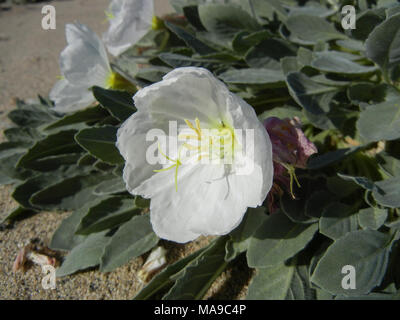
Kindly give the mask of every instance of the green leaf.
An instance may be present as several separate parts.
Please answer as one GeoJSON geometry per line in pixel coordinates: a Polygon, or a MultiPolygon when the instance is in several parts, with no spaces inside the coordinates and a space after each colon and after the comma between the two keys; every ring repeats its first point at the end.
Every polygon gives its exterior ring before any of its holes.
{"type": "Polygon", "coordinates": [[[36,103],[29,104],[24,102],[20,100],[17,100],[17,108],[8,113],[8,118],[13,122],[19,126],[24,127],[36,128],[42,125],[53,121],[57,119],[56,115],[49,108],[49,106],[43,105],[36,103]]]}
{"type": "Polygon", "coordinates": [[[149,67],[146,67],[140,68],[136,74],[136,77],[150,82],[153,83],[161,81],[166,74],[172,70],[171,68],[162,66],[153,66],[149,67]]]}
{"type": "Polygon", "coordinates": [[[346,197],[359,190],[358,186],[355,184],[349,181],[344,180],[338,176],[331,176],[333,177],[328,177],[327,182],[327,186],[330,192],[336,196],[340,198],[346,197]]]}
{"type": "Polygon", "coordinates": [[[327,190],[318,190],[310,195],[306,200],[306,202],[304,210],[305,215],[311,217],[316,218],[320,218],[322,215],[324,208],[330,204],[337,197],[331,193],[327,190]]]}
{"type": "Polygon", "coordinates": [[[316,16],[308,15],[295,15],[289,17],[286,22],[286,26],[291,33],[297,38],[303,42],[310,44],[338,39],[345,39],[347,38],[344,34],[340,33],[335,29],[333,25],[328,22],[324,19],[316,16]]]}
{"type": "MultiPolygon", "coordinates": [[[[160,47],[165,46],[165,44],[168,40],[170,35],[168,31],[163,28],[159,28],[158,30],[154,30],[150,27],[148,31],[141,39],[138,40],[132,49],[135,54],[139,53],[141,56],[141,48],[150,48],[148,53],[153,53],[157,50],[155,49],[160,47]]],[[[126,51],[129,52],[130,50],[126,51]]]]}
{"type": "Polygon", "coordinates": [[[29,167],[33,170],[44,172],[53,171],[63,166],[72,165],[76,164],[77,161],[81,158],[82,154],[80,153],[67,153],[69,154],[65,154],[50,156],[36,160],[36,161],[29,163],[29,167]]]}
{"type": "Polygon", "coordinates": [[[100,160],[110,164],[119,164],[124,162],[124,161],[118,150],[115,145],[117,137],[117,132],[118,128],[111,126],[105,126],[99,127],[85,129],[80,131],[75,137],[76,140],[79,144],[81,146],[92,155],[100,160]]]}
{"type": "Polygon", "coordinates": [[[90,166],[94,165],[95,162],[96,164],[97,159],[89,154],[87,153],[86,153],[82,155],[77,162],[77,165],[81,167],[84,166],[90,166]]]}
{"type": "Polygon", "coordinates": [[[107,232],[101,232],[89,236],[81,243],[76,246],[72,250],[67,256],[60,267],[56,271],[56,276],[61,277],[72,274],[78,271],[82,270],[99,265],[102,254],[105,247],[110,241],[110,237],[106,236],[107,232]]]}
{"type": "Polygon", "coordinates": [[[356,74],[356,75],[363,74],[368,74],[376,71],[378,69],[373,66],[364,66],[354,62],[348,59],[341,55],[337,52],[333,51],[328,51],[326,52],[318,52],[314,54],[314,58],[311,64],[311,66],[321,71],[351,75],[356,74]]]}
{"type": "Polygon", "coordinates": [[[347,181],[351,181],[365,189],[371,191],[375,188],[375,184],[372,181],[365,177],[358,177],[347,175],[342,174],[338,173],[338,176],[343,179],[347,181]]]}
{"type": "Polygon", "coordinates": [[[148,215],[134,216],[130,221],[123,224],[113,236],[109,244],[105,248],[101,261],[100,271],[105,272],[109,272],[126,263],[131,259],[140,256],[153,248],[157,243],[159,239],[155,234],[152,229],[151,223],[148,215]]]}
{"type": "Polygon", "coordinates": [[[126,192],[126,185],[124,181],[121,177],[116,177],[116,178],[109,180],[103,182],[98,185],[93,192],[97,195],[110,195],[119,193],[126,192]]]}
{"type": "Polygon", "coordinates": [[[214,281],[223,271],[226,267],[227,263],[224,259],[225,245],[228,237],[221,237],[215,241],[213,245],[206,249],[198,258],[194,260],[178,274],[176,276],[176,281],[174,285],[163,298],[165,300],[198,300],[202,298],[214,281]]]}
{"type": "Polygon", "coordinates": [[[2,224],[5,222],[11,222],[25,218],[36,213],[36,211],[29,209],[27,209],[21,206],[19,206],[13,209],[8,212],[3,216],[3,214],[0,214],[0,224],[2,224]]]}
{"type": "Polygon", "coordinates": [[[94,123],[108,116],[107,112],[101,108],[97,106],[91,107],[66,115],[62,118],[50,124],[42,129],[47,131],[56,129],[61,127],[68,126],[81,123],[94,123]]]}
{"type": "MultiPolygon", "coordinates": [[[[267,0],[269,1],[261,0],[251,0],[253,1],[249,2],[254,4],[254,10],[256,14],[267,19],[272,20],[274,19],[274,13],[278,16],[281,21],[285,21],[287,17],[287,12],[284,7],[282,1],[278,0],[267,0]]],[[[243,1],[238,0],[242,3],[244,3],[244,1],[243,1]]]]}
{"type": "Polygon", "coordinates": [[[376,187],[373,191],[373,195],[376,201],[380,204],[387,207],[394,208],[400,207],[400,177],[395,177],[381,181],[375,182],[376,187]]]}
{"type": "Polygon", "coordinates": [[[128,221],[135,215],[140,214],[141,210],[135,206],[134,200],[133,198],[119,197],[111,197],[90,208],[86,215],[82,219],[76,231],[76,234],[85,235],[92,233],[98,232],[116,227],[128,221]]]}
{"type": "Polygon", "coordinates": [[[203,25],[207,30],[215,33],[226,34],[233,34],[239,31],[258,31],[260,27],[257,21],[251,17],[248,13],[240,8],[231,5],[215,4],[206,4],[198,6],[199,16],[201,21],[203,25]]]}
{"type": "Polygon", "coordinates": [[[248,249],[251,237],[258,228],[261,223],[267,218],[264,207],[260,207],[255,209],[249,208],[243,220],[239,226],[230,233],[230,239],[226,243],[226,249],[225,260],[229,262],[235,259],[240,253],[244,252],[248,249]]]}
{"type": "Polygon", "coordinates": [[[16,165],[19,159],[23,156],[24,152],[13,154],[7,156],[3,156],[3,151],[0,155],[0,185],[11,184],[28,178],[32,175],[32,171],[21,168],[17,168],[16,165]]]}
{"type": "Polygon", "coordinates": [[[375,105],[369,106],[361,112],[357,125],[360,134],[364,139],[367,142],[383,140],[394,140],[400,138],[400,103],[392,101],[388,101],[375,105]]]}
{"type": "Polygon", "coordinates": [[[265,30],[260,30],[262,31],[258,31],[250,33],[246,31],[240,32],[236,34],[232,42],[232,46],[233,50],[241,54],[246,54],[247,51],[252,47],[257,45],[262,41],[268,39],[271,35],[269,31],[265,30]]]}
{"type": "Polygon", "coordinates": [[[362,105],[359,103],[364,102],[370,104],[383,102],[386,101],[397,101],[400,97],[400,92],[393,86],[383,83],[378,85],[373,83],[365,82],[353,84],[348,90],[348,98],[358,105],[362,105]]]}
{"type": "Polygon", "coordinates": [[[217,67],[220,66],[220,61],[216,59],[209,59],[193,58],[178,54],[168,53],[160,53],[159,58],[167,64],[174,68],[185,67],[201,67],[212,70],[217,67]]]}
{"type": "Polygon", "coordinates": [[[324,18],[328,17],[334,14],[337,10],[338,9],[332,8],[328,8],[315,2],[310,2],[312,3],[308,3],[305,5],[300,7],[298,6],[288,6],[290,16],[299,15],[315,16],[319,17],[324,18]]]}
{"type": "Polygon", "coordinates": [[[294,72],[298,72],[301,70],[302,66],[301,64],[297,58],[298,57],[289,56],[288,57],[284,57],[280,60],[281,66],[281,68],[285,76],[286,76],[290,73],[294,72]]]}
{"type": "Polygon", "coordinates": [[[256,274],[250,283],[246,300],[309,300],[315,297],[315,291],[309,287],[308,280],[308,274],[305,266],[297,266],[293,264],[286,265],[282,263],[278,265],[270,267],[257,269],[256,274]]]}
{"type": "Polygon", "coordinates": [[[149,208],[151,200],[149,199],[142,198],[141,196],[136,196],[134,200],[135,202],[135,206],[139,208],[144,209],[149,208]]]}
{"type": "Polygon", "coordinates": [[[52,237],[51,242],[49,247],[54,250],[59,250],[70,251],[79,244],[83,242],[87,237],[80,235],[76,235],[75,233],[82,219],[87,213],[90,207],[94,203],[90,203],[77,210],[73,212],[70,216],[63,220],[59,227],[55,232],[52,237]]]}
{"type": "Polygon", "coordinates": [[[5,137],[11,142],[33,143],[38,140],[39,140],[44,137],[43,136],[37,129],[28,127],[12,127],[14,128],[9,128],[3,131],[5,137]]]}
{"type": "Polygon", "coordinates": [[[271,61],[271,60],[279,62],[280,59],[287,56],[295,56],[296,54],[295,48],[286,41],[279,39],[271,38],[263,41],[248,51],[245,58],[246,61],[249,66],[255,68],[260,68],[267,67],[271,61]]]}
{"type": "Polygon", "coordinates": [[[46,173],[41,173],[34,176],[19,184],[12,193],[12,197],[23,207],[29,209],[33,209],[36,207],[30,202],[31,196],[45,189],[62,182],[63,180],[77,176],[87,173],[87,169],[78,168],[74,167],[62,167],[60,169],[46,173]]]}
{"type": "Polygon", "coordinates": [[[378,164],[385,172],[386,173],[391,176],[400,176],[400,159],[397,158],[392,156],[385,152],[381,152],[381,153],[377,155],[378,164]]]}
{"type": "Polygon", "coordinates": [[[366,51],[367,57],[376,63],[386,72],[395,66],[400,63],[400,13],[392,16],[374,29],[366,40],[366,51]]]}
{"type": "MultiPolygon", "coordinates": [[[[120,125],[120,121],[114,117],[113,116],[109,116],[105,118],[97,123],[98,127],[108,125],[114,126],[118,126],[120,125]]],[[[78,129],[80,130],[84,129],[88,126],[83,126],[78,129]]]]}
{"type": "Polygon", "coordinates": [[[328,249],[325,254],[318,263],[312,276],[311,281],[325,290],[333,294],[341,294],[349,296],[354,295],[367,294],[375,287],[380,284],[386,271],[390,249],[393,243],[391,235],[372,230],[357,230],[349,233],[334,242],[328,249]],[[354,266],[356,273],[356,289],[346,289],[342,288],[342,281],[346,274],[342,274],[342,268],[347,265],[354,266]]]}
{"type": "Polygon", "coordinates": [[[107,172],[109,172],[115,168],[115,165],[112,165],[107,163],[100,160],[97,160],[93,165],[94,168],[100,171],[107,172]]]}
{"type": "Polygon", "coordinates": [[[267,218],[265,222],[260,226],[251,239],[247,255],[248,265],[251,267],[268,267],[277,265],[292,257],[306,246],[312,239],[318,228],[318,224],[297,224],[293,222],[281,212],[277,212],[267,218]]]}
{"type": "Polygon", "coordinates": [[[271,84],[282,85],[285,79],[283,74],[280,70],[276,70],[259,68],[258,69],[252,68],[246,69],[235,69],[229,70],[219,75],[219,76],[224,82],[232,84],[271,84]]]}
{"type": "Polygon", "coordinates": [[[293,279],[295,273],[296,267],[295,265],[286,265],[283,263],[275,266],[263,268],[258,268],[254,277],[251,282],[249,286],[248,293],[246,299],[249,300],[285,300],[288,295],[290,290],[290,286],[293,279]]]}
{"type": "Polygon", "coordinates": [[[356,40],[352,39],[347,39],[345,40],[337,40],[336,43],[339,46],[345,49],[353,51],[363,51],[365,50],[364,45],[365,44],[361,41],[356,40]]]}
{"type": "Polygon", "coordinates": [[[181,39],[191,48],[201,55],[204,55],[212,53],[216,51],[216,50],[212,48],[203,42],[198,39],[193,35],[184,29],[178,26],[168,22],[165,22],[166,27],[174,33],[181,39]]]}
{"type": "Polygon", "coordinates": [[[356,28],[351,30],[351,35],[355,38],[360,40],[365,41],[370,34],[374,29],[375,27],[384,21],[386,17],[385,10],[382,8],[376,9],[367,10],[358,15],[356,21],[356,28]]]}
{"type": "MultiPolygon", "coordinates": [[[[287,84],[291,95],[299,105],[309,112],[316,115],[321,115],[329,111],[325,106],[323,99],[325,99],[325,94],[335,94],[339,89],[335,86],[331,86],[323,85],[308,77],[304,74],[299,72],[292,72],[287,75],[287,84]]],[[[328,96],[330,101],[332,97],[328,96]]]]}
{"type": "Polygon", "coordinates": [[[196,30],[204,31],[205,29],[200,20],[198,13],[198,9],[197,5],[188,5],[184,7],[183,8],[183,13],[187,20],[195,29],[196,30]]]}
{"type": "Polygon", "coordinates": [[[368,207],[370,208],[361,209],[358,213],[358,219],[360,226],[364,229],[369,229],[376,230],[380,228],[385,222],[388,215],[387,210],[385,209],[376,208],[368,207]]]}
{"type": "Polygon", "coordinates": [[[353,212],[350,207],[344,204],[338,202],[334,202],[325,207],[323,211],[321,219],[319,221],[319,227],[320,233],[325,235],[334,240],[340,238],[349,232],[357,230],[357,215],[353,212]]]}
{"type": "Polygon", "coordinates": [[[45,210],[76,210],[83,206],[87,203],[97,198],[98,196],[93,194],[93,191],[99,183],[105,180],[113,178],[112,174],[96,173],[95,172],[88,175],[80,175],[66,178],[66,179],[58,183],[54,184],[35,193],[30,199],[30,203],[35,207],[41,208],[45,210]]]}
{"type": "Polygon", "coordinates": [[[64,155],[70,153],[77,153],[82,152],[82,148],[75,142],[74,137],[77,131],[75,130],[66,130],[48,136],[34,144],[25,155],[21,157],[17,165],[17,166],[27,168],[35,167],[41,159],[52,156],[60,155],[64,155]]]}
{"type": "Polygon", "coordinates": [[[288,193],[283,194],[280,198],[280,205],[281,209],[293,222],[298,223],[312,223],[318,220],[316,217],[311,217],[306,214],[306,204],[310,194],[316,190],[322,190],[325,186],[325,179],[320,178],[316,178],[312,179],[310,178],[302,177],[298,179],[300,184],[300,188],[295,185],[293,191],[295,195],[295,199],[288,193]]]}
{"type": "Polygon", "coordinates": [[[310,157],[308,161],[307,166],[309,169],[319,169],[336,163],[342,160],[358,151],[362,148],[362,146],[358,146],[356,147],[339,149],[334,151],[328,152],[324,154],[310,157]]]}
{"type": "Polygon", "coordinates": [[[183,14],[184,12],[185,7],[192,6],[197,6],[201,4],[207,3],[208,0],[168,0],[168,1],[173,8],[178,13],[179,13],[183,14]]]}
{"type": "Polygon", "coordinates": [[[104,89],[100,87],[95,86],[91,89],[93,90],[93,94],[97,101],[115,117],[120,120],[124,121],[137,111],[133,104],[132,94],[126,92],[113,90],[104,89]]]}

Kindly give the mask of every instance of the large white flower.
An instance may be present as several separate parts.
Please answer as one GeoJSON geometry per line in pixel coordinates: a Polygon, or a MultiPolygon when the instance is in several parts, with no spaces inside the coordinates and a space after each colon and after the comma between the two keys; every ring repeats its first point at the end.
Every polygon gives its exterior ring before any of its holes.
{"type": "Polygon", "coordinates": [[[85,25],[78,23],[66,24],[66,35],[67,45],[60,55],[60,66],[62,77],[55,85],[52,89],[49,95],[50,99],[55,102],[55,110],[63,113],[72,112],[86,107],[95,101],[95,99],[90,89],[93,85],[108,88],[116,87],[123,81],[122,78],[111,70],[105,48],[99,37],[85,25]]]}
{"type": "Polygon", "coordinates": [[[148,31],[151,27],[153,18],[154,8],[153,0],[113,0],[110,5],[108,15],[110,23],[108,31],[103,35],[103,39],[106,45],[108,50],[112,55],[117,56],[129,48],[141,39],[148,31]]]}
{"type": "Polygon", "coordinates": [[[262,204],[271,187],[273,178],[272,147],[268,134],[258,119],[252,107],[240,98],[229,91],[227,87],[204,68],[177,68],[165,76],[162,81],[140,90],[134,97],[135,104],[138,111],[125,122],[118,131],[117,146],[126,162],[123,176],[128,190],[131,194],[151,198],[150,210],[152,227],[158,236],[165,239],[183,243],[194,239],[201,235],[221,235],[229,233],[240,223],[248,207],[256,207],[262,204]],[[148,132],[154,132],[155,127],[160,132],[164,132],[171,141],[178,138],[177,148],[167,148],[161,143],[154,149],[155,141],[149,141],[148,132]],[[151,148],[156,151],[160,160],[168,160],[161,164],[150,164],[148,160],[151,148]],[[170,123],[177,122],[177,134],[169,133],[170,123]],[[246,146],[254,144],[254,151],[245,155],[246,146]],[[213,149],[201,148],[216,143],[217,147],[213,149]],[[238,134],[240,128],[246,137],[239,139],[238,134]],[[251,162],[250,170],[242,170],[251,162]],[[201,142],[197,146],[193,141],[201,142]]]}

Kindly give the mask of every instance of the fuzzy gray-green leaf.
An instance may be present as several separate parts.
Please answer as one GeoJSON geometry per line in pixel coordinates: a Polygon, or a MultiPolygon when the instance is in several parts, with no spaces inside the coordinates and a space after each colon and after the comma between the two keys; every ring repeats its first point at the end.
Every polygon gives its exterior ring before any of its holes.
{"type": "Polygon", "coordinates": [[[131,220],[123,224],[113,236],[110,242],[105,248],[105,250],[101,260],[101,265],[100,270],[103,272],[109,272],[129,261],[131,259],[140,256],[153,248],[157,243],[159,239],[158,238],[153,231],[148,215],[134,216],[131,220]]]}

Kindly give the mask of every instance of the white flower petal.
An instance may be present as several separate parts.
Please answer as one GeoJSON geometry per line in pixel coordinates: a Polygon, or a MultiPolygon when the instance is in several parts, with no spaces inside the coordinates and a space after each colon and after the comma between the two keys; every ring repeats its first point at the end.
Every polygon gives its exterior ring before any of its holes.
{"type": "Polygon", "coordinates": [[[117,136],[117,147],[125,160],[124,177],[128,191],[132,193],[135,188],[144,181],[148,179],[155,174],[153,170],[162,168],[160,166],[150,165],[146,159],[146,151],[150,145],[155,142],[146,141],[146,135],[149,130],[154,128],[154,124],[153,122],[146,113],[137,112],[136,114],[125,121],[118,131],[117,136]]]}
{"type": "MultiPolygon", "coordinates": [[[[186,242],[194,239],[200,235],[222,235],[230,232],[240,223],[248,207],[255,207],[261,205],[272,185],[273,171],[271,142],[268,135],[251,106],[230,92],[224,84],[218,80],[207,70],[200,68],[178,68],[166,75],[162,81],[139,91],[134,98],[138,112],[126,121],[118,133],[118,141],[117,145],[126,161],[124,176],[129,192],[151,199],[150,211],[153,228],[159,237],[178,242],[186,242]],[[239,147],[233,150],[235,155],[233,164],[179,163],[177,174],[174,165],[169,170],[155,172],[159,167],[146,164],[145,154],[140,147],[145,147],[145,132],[151,129],[158,128],[167,133],[168,122],[172,120],[181,123],[198,119],[196,125],[213,127],[222,123],[224,128],[242,129],[244,135],[239,147]],[[247,146],[251,146],[254,141],[254,154],[240,154],[242,149],[247,151],[247,146]],[[243,172],[247,165],[251,163],[250,170],[243,172]],[[254,136],[254,140],[246,140],[254,136]]],[[[172,161],[178,164],[176,157],[167,152],[172,161]]]]}
{"type": "Polygon", "coordinates": [[[111,71],[105,49],[103,44],[98,36],[86,26],[78,23],[66,24],[66,35],[68,46],[61,52],[60,59],[60,65],[63,76],[73,85],[80,85],[89,88],[95,85],[102,86],[104,87],[107,77],[111,71]]]}
{"type": "Polygon", "coordinates": [[[49,97],[55,104],[54,110],[62,113],[66,113],[73,112],[77,110],[85,108],[92,104],[95,100],[92,91],[84,87],[80,86],[72,86],[66,79],[62,79],[57,82],[56,83],[50,92],[49,97]]]}
{"type": "Polygon", "coordinates": [[[108,51],[113,55],[117,56],[132,46],[142,38],[148,31],[151,27],[154,9],[153,0],[113,0],[110,6],[110,10],[113,16],[110,20],[110,26],[107,32],[103,35],[103,39],[107,46],[108,51]]]}
{"type": "Polygon", "coordinates": [[[154,230],[161,238],[178,242],[185,242],[193,240],[201,235],[225,235],[239,225],[248,207],[256,207],[260,204],[259,191],[263,185],[261,168],[257,167],[251,176],[227,175],[222,165],[197,165],[189,168],[183,167],[178,179],[178,191],[175,190],[173,172],[169,171],[156,174],[141,187],[141,191],[151,196],[151,220],[154,230]]]}
{"type": "Polygon", "coordinates": [[[187,67],[185,68],[177,68],[166,75],[161,82],[156,83],[141,90],[134,96],[135,104],[138,109],[150,113],[151,117],[161,122],[166,122],[170,120],[179,120],[199,118],[200,122],[212,122],[218,119],[224,118],[227,113],[226,101],[229,91],[224,84],[213,76],[211,72],[202,68],[187,67]]]}
{"type": "MultiPolygon", "coordinates": [[[[260,200],[261,198],[260,205],[265,198],[266,195],[272,187],[273,179],[272,144],[268,134],[261,122],[259,121],[254,109],[243,100],[229,92],[229,98],[227,101],[229,112],[232,117],[232,127],[244,130],[252,129],[254,133],[254,157],[252,160],[255,166],[259,166],[261,169],[262,178],[264,182],[262,187],[259,192],[260,200]]],[[[246,148],[245,143],[247,139],[243,138],[244,148],[246,148]]]]}

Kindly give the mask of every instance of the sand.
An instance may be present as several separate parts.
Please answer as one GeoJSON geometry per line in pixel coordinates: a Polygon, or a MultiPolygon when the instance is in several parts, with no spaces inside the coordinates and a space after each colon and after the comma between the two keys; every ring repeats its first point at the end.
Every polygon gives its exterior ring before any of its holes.
{"type": "MultiPolygon", "coordinates": [[[[46,96],[59,75],[58,56],[65,45],[64,28],[65,23],[78,21],[87,25],[99,35],[107,29],[108,25],[105,19],[104,10],[108,7],[109,0],[62,0],[50,2],[56,9],[56,30],[42,30],[41,25],[41,8],[46,3],[14,6],[9,10],[0,10],[0,131],[10,126],[5,114],[15,106],[14,101],[16,97],[24,99],[32,98],[39,94],[46,96]]],[[[57,279],[55,290],[43,290],[41,283],[43,276],[40,267],[35,266],[26,272],[12,273],[12,265],[21,244],[34,239],[48,245],[52,235],[62,221],[69,213],[42,212],[25,220],[15,223],[11,228],[0,231],[0,299],[131,299],[140,288],[140,284],[136,279],[136,274],[144,262],[144,257],[133,259],[127,264],[110,273],[101,273],[95,269],[78,273],[74,275],[57,279]]],[[[218,299],[234,299],[243,298],[251,272],[242,259],[219,277],[207,294],[205,298],[218,299]]],[[[168,242],[161,242],[168,250],[168,256],[171,261],[188,254],[205,245],[208,241],[204,238],[187,245],[178,245],[168,242]]],[[[0,190],[0,217],[16,206],[10,196],[10,188],[4,185],[0,190]]],[[[167,0],[156,0],[156,11],[159,15],[170,10],[167,0]]]]}

